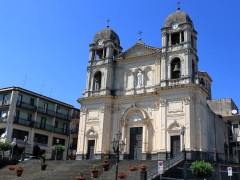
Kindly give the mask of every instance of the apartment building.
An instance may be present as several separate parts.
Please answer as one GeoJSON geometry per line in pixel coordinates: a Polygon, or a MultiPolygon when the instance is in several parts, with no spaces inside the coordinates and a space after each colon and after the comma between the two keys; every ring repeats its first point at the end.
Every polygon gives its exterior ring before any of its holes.
{"type": "Polygon", "coordinates": [[[1,141],[6,141],[14,144],[12,151],[15,157],[20,155],[24,152],[35,156],[39,156],[44,153],[48,153],[50,158],[67,159],[68,155],[73,153],[74,148],[73,143],[78,140],[72,140],[72,137],[75,137],[74,133],[77,133],[76,128],[78,124],[79,114],[79,110],[68,104],[19,87],[0,88],[0,129],[1,141]],[[60,144],[64,145],[66,150],[63,154],[55,152],[53,148],[55,144],[60,144]]]}

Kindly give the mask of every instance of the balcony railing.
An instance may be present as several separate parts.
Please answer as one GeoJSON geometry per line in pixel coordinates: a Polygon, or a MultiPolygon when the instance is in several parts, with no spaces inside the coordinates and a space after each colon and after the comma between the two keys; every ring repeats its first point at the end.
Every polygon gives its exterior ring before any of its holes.
{"type": "Polygon", "coordinates": [[[71,134],[78,134],[79,130],[79,128],[75,128],[71,129],[71,134]]]}
{"type": "Polygon", "coordinates": [[[41,112],[40,113],[49,115],[53,117],[55,116],[55,111],[49,109],[41,108],[43,107],[38,107],[37,110],[37,112],[41,112]]]}
{"type": "Polygon", "coordinates": [[[0,101],[0,106],[6,106],[10,105],[10,100],[2,100],[4,101],[0,101]]]}
{"type": "Polygon", "coordinates": [[[35,122],[35,126],[34,126],[35,128],[44,130],[57,133],[67,135],[69,135],[69,129],[59,128],[55,128],[54,126],[50,125],[37,122],[35,122]]]}
{"type": "MultiPolygon", "coordinates": [[[[51,116],[70,121],[72,118],[71,116],[64,114],[63,114],[59,112],[55,112],[54,110],[42,108],[43,107],[37,107],[34,105],[24,102],[22,102],[18,101],[17,104],[18,107],[24,108],[29,110],[36,111],[37,109],[37,112],[51,116]]],[[[11,104],[10,103],[10,100],[6,101],[0,101],[0,106],[7,105],[11,104]]]]}
{"type": "Polygon", "coordinates": [[[43,130],[51,132],[54,132],[60,134],[68,135],[70,134],[70,130],[65,128],[55,128],[54,126],[42,123],[40,123],[38,122],[25,119],[16,117],[14,117],[14,122],[12,123],[21,125],[34,128],[43,130]]]}
{"type": "Polygon", "coordinates": [[[17,104],[18,107],[20,107],[30,110],[35,111],[36,110],[36,106],[25,102],[22,102],[18,101],[17,104]]]}
{"type": "Polygon", "coordinates": [[[30,127],[32,125],[32,121],[26,119],[15,117],[14,120],[14,122],[12,123],[22,125],[30,127]]]}

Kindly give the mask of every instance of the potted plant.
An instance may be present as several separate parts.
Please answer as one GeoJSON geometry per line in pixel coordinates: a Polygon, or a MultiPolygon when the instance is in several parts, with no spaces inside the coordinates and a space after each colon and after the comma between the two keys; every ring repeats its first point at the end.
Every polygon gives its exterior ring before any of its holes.
{"type": "Polygon", "coordinates": [[[118,175],[119,179],[123,179],[128,176],[127,175],[127,174],[123,172],[119,172],[118,175]]]}
{"type": "Polygon", "coordinates": [[[46,159],[47,155],[45,152],[43,155],[42,153],[41,159],[42,157],[41,162],[41,170],[46,170],[47,164],[46,163],[46,159]]]}
{"type": "Polygon", "coordinates": [[[142,172],[146,171],[146,164],[143,163],[139,165],[141,170],[142,171],[144,171],[142,172]]]}
{"type": "Polygon", "coordinates": [[[76,180],[85,180],[84,173],[85,172],[81,171],[79,172],[80,176],[76,176],[75,179],[76,180]]]}
{"type": "Polygon", "coordinates": [[[15,168],[17,176],[21,176],[23,171],[23,169],[20,165],[15,168]]]}
{"type": "Polygon", "coordinates": [[[109,160],[108,162],[109,156],[107,155],[103,157],[103,159],[102,166],[104,171],[108,171],[109,167],[109,160]]]}
{"type": "Polygon", "coordinates": [[[96,178],[98,177],[98,171],[99,173],[98,165],[92,165],[91,167],[90,165],[91,177],[96,178]]]}
{"type": "Polygon", "coordinates": [[[196,161],[192,163],[190,167],[191,170],[193,174],[197,177],[202,178],[206,178],[211,176],[212,171],[213,167],[210,163],[202,161],[196,161]]]}
{"type": "Polygon", "coordinates": [[[16,166],[14,165],[9,165],[7,168],[10,170],[15,170],[16,168],[16,166]]]}
{"type": "Polygon", "coordinates": [[[127,168],[131,171],[136,171],[137,169],[137,167],[135,166],[130,166],[127,168]]]}

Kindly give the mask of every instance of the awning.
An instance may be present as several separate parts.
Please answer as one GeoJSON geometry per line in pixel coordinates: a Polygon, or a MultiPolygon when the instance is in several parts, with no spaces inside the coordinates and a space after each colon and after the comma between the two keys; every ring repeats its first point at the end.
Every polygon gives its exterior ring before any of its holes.
{"type": "Polygon", "coordinates": [[[45,144],[37,143],[35,143],[34,146],[38,146],[41,150],[46,150],[47,151],[51,150],[51,148],[45,144]]]}
{"type": "Polygon", "coordinates": [[[27,148],[31,148],[31,145],[26,142],[25,142],[22,140],[16,139],[16,146],[19,148],[25,148],[23,147],[27,148]]]}

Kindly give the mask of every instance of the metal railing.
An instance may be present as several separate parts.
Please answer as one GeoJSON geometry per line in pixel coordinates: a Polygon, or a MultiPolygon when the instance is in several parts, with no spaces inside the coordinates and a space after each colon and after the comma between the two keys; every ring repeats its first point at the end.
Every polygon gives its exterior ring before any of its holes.
{"type": "Polygon", "coordinates": [[[29,120],[17,117],[14,117],[14,119],[13,123],[16,124],[27,126],[31,126],[31,121],[29,120]]]}
{"type": "MultiPolygon", "coordinates": [[[[185,160],[192,161],[200,161],[202,160],[210,162],[224,163],[239,164],[239,156],[222,153],[209,152],[191,151],[184,151],[182,152],[181,152],[173,158],[170,158],[164,161],[164,166],[163,173],[167,171],[185,160]]],[[[158,175],[159,177],[158,167],[154,167],[154,168],[149,169],[147,175],[147,179],[150,180],[156,178],[158,175]]]]}
{"type": "MultiPolygon", "coordinates": [[[[164,161],[164,167],[163,172],[165,172],[171,168],[182,162],[185,158],[186,155],[185,152],[181,152],[174,157],[175,158],[170,158],[164,161]]],[[[159,175],[158,169],[157,165],[156,167],[154,167],[148,170],[147,175],[147,180],[151,180],[155,178],[159,175]]]]}
{"type": "Polygon", "coordinates": [[[17,101],[17,106],[20,107],[30,110],[35,111],[36,110],[36,106],[35,105],[20,101],[17,101]]]}

